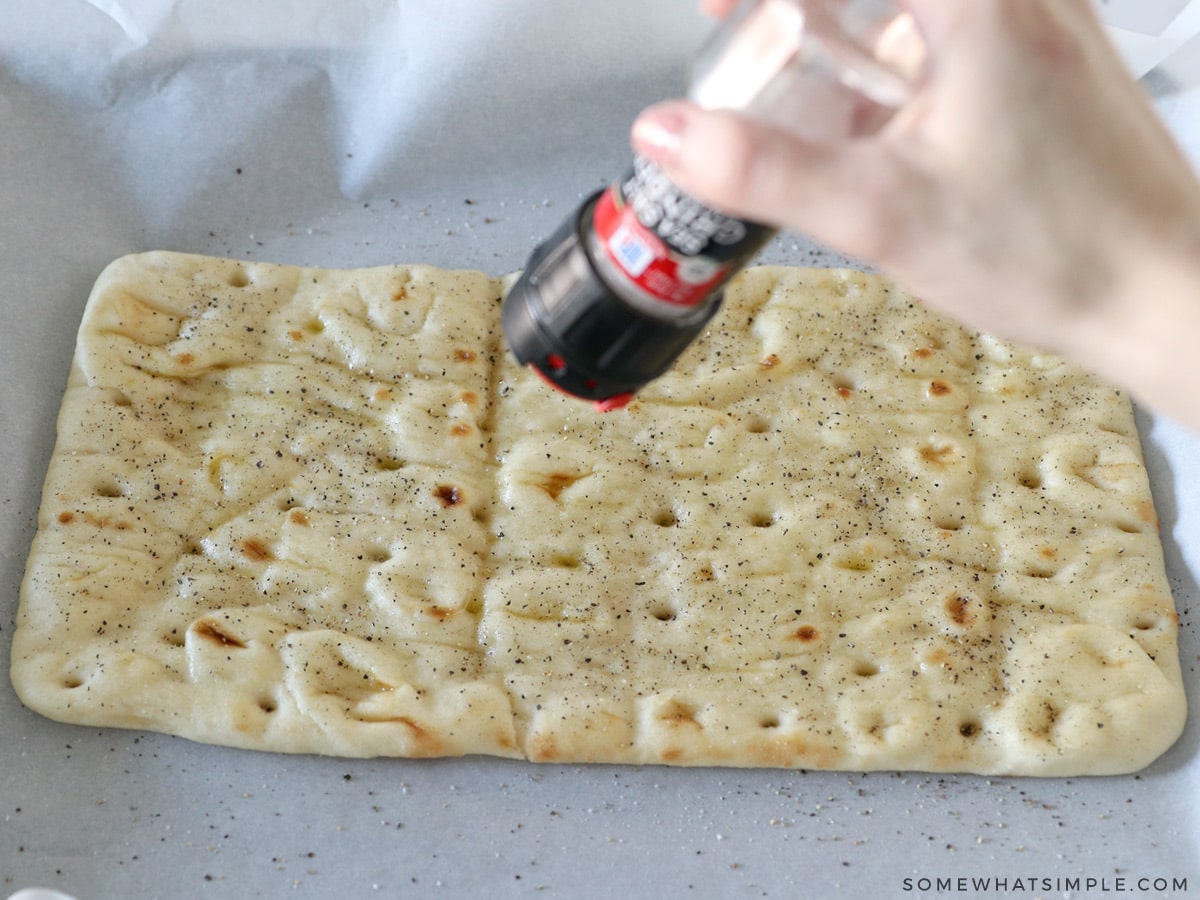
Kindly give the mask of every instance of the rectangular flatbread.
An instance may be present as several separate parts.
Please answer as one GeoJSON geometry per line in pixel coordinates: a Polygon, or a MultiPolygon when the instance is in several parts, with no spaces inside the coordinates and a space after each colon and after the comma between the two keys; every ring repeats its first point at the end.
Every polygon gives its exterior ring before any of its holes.
{"type": "Polygon", "coordinates": [[[1061,359],[969,332],[934,314],[884,278],[851,271],[756,267],[736,278],[714,327],[626,409],[602,415],[550,389],[506,354],[498,320],[506,280],[415,265],[333,271],[160,252],[119,258],[99,277],[84,313],[22,591],[11,679],[26,705],[58,721],[169,732],[199,741],[280,752],[409,757],[485,754],[542,761],[1073,775],[1142,769],[1176,741],[1185,717],[1175,614],[1137,431],[1128,399],[1061,359]]]}

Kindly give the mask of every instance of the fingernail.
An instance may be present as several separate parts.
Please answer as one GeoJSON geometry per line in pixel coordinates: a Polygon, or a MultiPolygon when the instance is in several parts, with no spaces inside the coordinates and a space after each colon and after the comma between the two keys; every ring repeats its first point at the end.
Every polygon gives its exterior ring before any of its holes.
{"type": "Polygon", "coordinates": [[[680,150],[685,123],[684,116],[677,108],[667,105],[659,105],[646,110],[635,120],[632,130],[632,141],[635,150],[653,160],[662,161],[674,158],[680,150]]]}

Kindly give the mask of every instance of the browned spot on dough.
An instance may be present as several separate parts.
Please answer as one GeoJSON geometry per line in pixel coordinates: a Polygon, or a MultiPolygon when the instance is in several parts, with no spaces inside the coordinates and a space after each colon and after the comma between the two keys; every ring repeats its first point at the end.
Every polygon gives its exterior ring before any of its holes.
{"type": "Polygon", "coordinates": [[[526,743],[526,755],[532,761],[538,762],[551,761],[558,758],[558,750],[556,740],[552,734],[534,734],[526,743]]]}
{"type": "Polygon", "coordinates": [[[933,380],[929,386],[929,392],[931,396],[945,396],[953,391],[952,386],[945,382],[940,380],[933,380]]]}
{"type": "Polygon", "coordinates": [[[1151,500],[1140,500],[1135,505],[1135,509],[1138,516],[1144,523],[1156,523],[1156,515],[1154,505],[1151,500]]]}
{"type": "Polygon", "coordinates": [[[933,648],[923,659],[923,662],[928,665],[938,667],[942,667],[953,661],[950,655],[943,647],[933,648]]]}
{"type": "Polygon", "coordinates": [[[1047,559],[1054,559],[1057,555],[1056,549],[1052,547],[1044,547],[1039,550],[1039,555],[1047,559]]]}
{"type": "Polygon", "coordinates": [[[706,581],[710,581],[715,580],[715,574],[711,566],[705,565],[698,572],[699,578],[706,581]]]}
{"type": "Polygon", "coordinates": [[[971,609],[971,603],[969,598],[957,595],[946,599],[945,608],[953,622],[961,626],[968,626],[975,620],[975,616],[971,609]]]}
{"type": "Polygon", "coordinates": [[[923,347],[916,350],[913,355],[920,359],[927,359],[933,356],[934,352],[932,348],[927,347],[923,347]]]}
{"type": "Polygon", "coordinates": [[[189,352],[180,353],[176,358],[177,362],[183,365],[189,365],[194,362],[194,355],[189,352]]]}
{"type": "Polygon", "coordinates": [[[836,390],[838,396],[844,399],[850,398],[854,393],[853,389],[843,385],[838,387],[836,390]]]}
{"type": "Polygon", "coordinates": [[[435,497],[440,501],[444,508],[450,508],[457,505],[462,502],[464,498],[462,493],[457,486],[450,485],[440,485],[435,488],[434,493],[435,497]]]}
{"type": "Polygon", "coordinates": [[[414,742],[414,746],[409,748],[410,755],[418,757],[431,757],[444,755],[445,749],[434,733],[430,731],[414,719],[408,716],[375,717],[371,716],[357,716],[358,721],[370,724],[397,724],[405,726],[414,742]]]}
{"type": "Polygon", "coordinates": [[[689,726],[699,728],[699,723],[695,717],[695,710],[687,704],[677,701],[673,701],[665,707],[658,717],[659,721],[674,726],[689,726]]]}
{"type": "Polygon", "coordinates": [[[288,331],[288,336],[291,340],[296,341],[302,340],[304,336],[302,331],[295,329],[288,331]]]}
{"type": "Polygon", "coordinates": [[[937,447],[930,445],[924,445],[919,449],[919,454],[924,461],[936,466],[945,466],[950,456],[954,454],[955,448],[951,446],[943,446],[937,447]]]}
{"type": "Polygon", "coordinates": [[[460,400],[469,406],[476,406],[479,400],[478,394],[472,391],[464,391],[460,396],[460,400]]]}
{"type": "Polygon", "coordinates": [[[86,511],[83,515],[83,519],[85,523],[101,529],[110,528],[119,531],[129,530],[130,524],[122,520],[115,520],[86,511]]]}
{"type": "Polygon", "coordinates": [[[265,561],[273,558],[273,555],[265,544],[257,539],[248,539],[242,542],[241,549],[242,554],[252,561],[259,562],[265,561]]]}
{"type": "Polygon", "coordinates": [[[305,511],[300,509],[292,509],[289,513],[289,518],[291,522],[297,525],[306,526],[310,523],[309,514],[305,511]]]}
{"type": "Polygon", "coordinates": [[[422,738],[426,736],[427,732],[420,724],[410,717],[406,716],[399,716],[394,721],[404,725],[412,732],[415,737],[422,738]]]}
{"type": "Polygon", "coordinates": [[[780,363],[780,359],[777,354],[769,354],[760,361],[760,367],[764,369],[770,369],[776,366],[780,363]]]}
{"type": "Polygon", "coordinates": [[[459,437],[465,436],[472,433],[472,427],[469,425],[464,423],[460,423],[453,426],[450,430],[452,435],[459,437]]]}
{"type": "Polygon", "coordinates": [[[440,621],[444,621],[450,618],[455,614],[455,609],[437,606],[430,606],[425,608],[425,612],[432,617],[440,621]]]}
{"type": "Polygon", "coordinates": [[[392,301],[403,301],[407,296],[407,291],[405,286],[401,285],[392,293],[392,301]]]}
{"type": "Polygon", "coordinates": [[[804,642],[811,642],[819,639],[819,630],[810,625],[803,625],[794,632],[793,637],[797,640],[804,642]]]}
{"type": "Polygon", "coordinates": [[[373,394],[373,399],[378,402],[383,402],[391,399],[392,393],[390,389],[385,387],[378,387],[373,394]]]}
{"type": "Polygon", "coordinates": [[[679,748],[669,748],[662,751],[661,758],[664,762],[671,763],[677,762],[684,756],[684,751],[679,748]]]}
{"type": "Polygon", "coordinates": [[[552,498],[557,500],[563,491],[585,476],[566,473],[553,473],[546,477],[539,486],[552,498]]]}
{"type": "Polygon", "coordinates": [[[477,355],[474,351],[466,348],[459,348],[455,350],[454,355],[455,359],[466,362],[467,361],[474,361],[477,355]]]}
{"type": "Polygon", "coordinates": [[[75,517],[74,513],[70,511],[63,511],[58,514],[57,521],[61,524],[69,524],[74,521],[75,517]]]}
{"type": "Polygon", "coordinates": [[[218,624],[210,620],[202,620],[195,623],[193,630],[197,636],[213,642],[221,646],[237,648],[245,648],[246,644],[242,641],[221,628],[218,624]]]}
{"type": "Polygon", "coordinates": [[[773,737],[752,751],[756,757],[763,765],[776,768],[791,768],[806,758],[810,751],[810,745],[804,738],[794,735],[781,735],[773,737]]]}

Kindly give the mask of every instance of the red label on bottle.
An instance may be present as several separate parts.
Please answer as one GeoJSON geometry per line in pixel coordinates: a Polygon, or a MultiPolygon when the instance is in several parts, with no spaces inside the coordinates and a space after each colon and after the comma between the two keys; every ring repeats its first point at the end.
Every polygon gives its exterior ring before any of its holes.
{"type": "Polygon", "coordinates": [[[628,176],[610,187],[597,201],[593,215],[593,229],[611,262],[643,291],[668,303],[691,307],[700,303],[733,274],[759,249],[772,232],[766,227],[717,212],[682,192],[652,163],[638,155],[628,176]]]}
{"type": "Polygon", "coordinates": [[[632,204],[626,203],[615,186],[602,194],[595,205],[593,227],[610,260],[635,284],[644,291],[668,303],[686,306],[698,305],[724,280],[732,268],[702,255],[686,256],[674,250],[658,235],[640,222],[632,204]]]}

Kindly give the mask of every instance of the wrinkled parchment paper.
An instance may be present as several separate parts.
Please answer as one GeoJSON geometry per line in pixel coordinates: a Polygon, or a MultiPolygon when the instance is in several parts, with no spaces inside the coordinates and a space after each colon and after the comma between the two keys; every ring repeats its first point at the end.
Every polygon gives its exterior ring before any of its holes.
{"type": "MultiPolygon", "coordinates": [[[[336,0],[0,0],[0,472],[0,669],[7,671],[19,587],[79,318],[91,284],[105,263],[124,253],[161,248],[310,265],[355,266],[417,261],[509,273],[590,192],[621,172],[628,158],[627,125],[643,105],[683,90],[687,59],[708,29],[691,0],[336,0]]],[[[1192,723],[1175,749],[1138,778],[1032,782],[964,777],[524,766],[500,760],[350,761],[251,754],[159,736],[61,726],[27,712],[6,685],[0,688],[0,896],[38,884],[80,897],[471,896],[495,897],[918,896],[928,879],[971,879],[972,896],[1106,896],[1166,878],[1162,897],[1200,891],[1199,726],[1192,723]]],[[[1200,1],[1097,0],[1115,39],[1194,161],[1200,156],[1200,1]]],[[[1185,677],[1193,684],[1200,643],[1191,611],[1200,600],[1200,444],[1172,422],[1138,412],[1179,610],[1185,677]]],[[[784,234],[766,251],[768,261],[799,264],[843,263],[797,235],[784,234]]]]}

